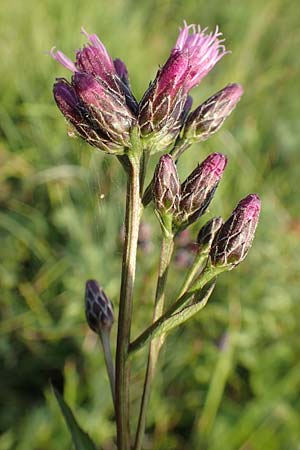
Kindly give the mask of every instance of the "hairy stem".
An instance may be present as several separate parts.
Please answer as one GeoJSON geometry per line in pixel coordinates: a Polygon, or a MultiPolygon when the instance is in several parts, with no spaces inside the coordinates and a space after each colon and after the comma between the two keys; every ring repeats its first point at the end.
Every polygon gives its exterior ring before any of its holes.
{"type": "MultiPolygon", "coordinates": [[[[141,450],[145,430],[146,420],[146,414],[150,398],[151,386],[160,350],[163,343],[163,335],[157,339],[150,341],[147,366],[144,383],[143,392],[138,423],[134,450],[141,450]]],[[[164,294],[168,270],[173,251],[174,243],[172,235],[168,234],[163,236],[158,277],[155,299],[155,303],[153,315],[153,323],[162,315],[164,307],[164,302],[165,294],[164,294]]]]}
{"type": "Polygon", "coordinates": [[[129,366],[128,351],[129,347],[132,309],[133,290],[135,277],[136,263],[136,257],[139,227],[141,209],[140,186],[140,157],[131,153],[129,157],[129,165],[127,171],[128,176],[127,187],[125,230],[125,240],[123,253],[122,272],[120,294],[116,359],[116,408],[117,430],[117,440],[118,450],[130,450],[130,444],[129,405],[129,366]]]}

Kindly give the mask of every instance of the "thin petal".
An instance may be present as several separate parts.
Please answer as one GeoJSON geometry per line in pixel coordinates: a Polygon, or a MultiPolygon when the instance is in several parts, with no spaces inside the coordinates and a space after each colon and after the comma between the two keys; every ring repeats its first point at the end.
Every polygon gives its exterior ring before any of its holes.
{"type": "Polygon", "coordinates": [[[58,50],[59,51],[55,51],[55,47],[52,47],[52,48],[49,53],[50,53],[51,57],[57,61],[65,67],[72,72],[76,72],[77,70],[76,66],[75,65],[65,54],[58,50]]]}

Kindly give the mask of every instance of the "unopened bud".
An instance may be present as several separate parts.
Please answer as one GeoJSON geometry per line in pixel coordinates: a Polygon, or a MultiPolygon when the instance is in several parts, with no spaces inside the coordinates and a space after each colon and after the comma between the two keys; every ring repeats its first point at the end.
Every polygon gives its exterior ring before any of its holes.
{"type": "Polygon", "coordinates": [[[213,153],[206,158],[188,177],[183,183],[181,187],[181,198],[179,206],[179,212],[176,216],[175,221],[178,226],[182,228],[192,223],[202,215],[203,215],[210,203],[227,164],[227,159],[225,155],[218,153],[213,153]]]}
{"type": "Polygon", "coordinates": [[[91,75],[86,73],[75,72],[72,79],[72,83],[77,94],[86,107],[94,121],[102,132],[106,134],[112,143],[125,147],[130,145],[130,130],[134,122],[134,118],[124,102],[119,96],[110,91],[99,81],[91,75]]]}
{"type": "Polygon", "coordinates": [[[53,90],[55,100],[59,108],[65,117],[74,127],[79,136],[86,140],[91,145],[105,151],[105,152],[114,154],[123,153],[123,148],[120,146],[111,142],[108,136],[100,128],[93,118],[87,107],[81,100],[77,94],[73,86],[64,79],[58,79],[54,85],[53,90]]]}
{"type": "Polygon", "coordinates": [[[229,271],[243,261],[247,254],[251,246],[259,218],[261,203],[259,197],[255,194],[250,194],[239,202],[237,206],[228,219],[221,227],[214,240],[210,253],[211,264],[214,266],[225,266],[229,271]]]}
{"type": "Polygon", "coordinates": [[[152,153],[164,150],[174,141],[178,134],[182,125],[185,108],[190,103],[186,104],[187,98],[187,93],[184,87],[189,68],[189,63],[187,54],[176,51],[170,55],[168,60],[163,67],[159,70],[155,79],[150,85],[140,103],[139,112],[139,121],[141,136],[148,144],[152,148],[152,153]]]}
{"type": "Polygon", "coordinates": [[[184,128],[183,137],[193,142],[204,141],[219,130],[225,120],[232,112],[243,94],[243,90],[240,84],[230,84],[211,97],[202,104],[188,116],[184,128]]]}
{"type": "Polygon", "coordinates": [[[99,334],[105,331],[110,331],[114,320],[113,306],[111,302],[107,297],[103,290],[95,280],[89,280],[86,282],[85,299],[85,304],[86,316],[89,327],[95,332],[99,334]]]}
{"type": "Polygon", "coordinates": [[[171,156],[165,153],[160,159],[157,165],[154,176],[153,181],[153,197],[156,210],[162,215],[168,213],[174,213],[178,208],[180,197],[180,183],[177,172],[176,166],[171,156]]]}
{"type": "Polygon", "coordinates": [[[215,217],[207,222],[207,223],[203,225],[198,234],[197,239],[198,249],[197,247],[197,252],[208,252],[210,249],[215,236],[218,231],[223,224],[224,223],[222,217],[215,217]]]}

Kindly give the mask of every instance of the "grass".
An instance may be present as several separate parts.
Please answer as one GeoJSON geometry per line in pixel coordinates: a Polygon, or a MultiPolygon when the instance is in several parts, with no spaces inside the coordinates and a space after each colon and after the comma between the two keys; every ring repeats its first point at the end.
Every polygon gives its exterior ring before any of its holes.
{"type": "MultiPolygon", "coordinates": [[[[78,1],[28,1],[13,0],[0,10],[1,62],[0,144],[0,239],[1,331],[0,350],[1,378],[0,450],[49,450],[71,448],[70,440],[49,386],[50,378],[61,388],[84,427],[105,450],[113,449],[114,426],[111,401],[99,345],[86,327],[83,308],[83,288],[86,278],[96,277],[117,306],[121,248],[118,238],[123,220],[124,198],[124,178],[116,161],[90,149],[80,141],[67,136],[65,123],[53,102],[51,90],[54,78],[67,73],[45,54],[54,45],[71,55],[85,40],[79,33],[81,25],[91,32],[97,32],[113,56],[123,58],[128,66],[134,91],[140,97],[171,48],[183,19],[213,28],[218,23],[233,54],[225,57],[193,93],[195,105],[228,83],[236,81],[244,86],[245,94],[237,109],[219,133],[201,146],[195,146],[182,157],[178,168],[183,179],[210,151],[222,151],[229,156],[229,166],[212,204],[210,214],[228,215],[240,198],[253,191],[262,196],[263,210],[257,236],[248,258],[238,269],[221,277],[211,302],[196,318],[170,335],[160,361],[160,371],[155,384],[148,421],[147,448],[158,450],[180,449],[211,450],[300,450],[299,288],[300,219],[299,212],[300,145],[298,84],[300,64],[299,52],[300,36],[297,0],[274,0],[246,2],[231,0],[222,4],[216,0],[152,1],[135,2],[131,0],[90,1],[88,6],[78,1]]],[[[139,254],[133,335],[137,334],[149,320],[158,254],[158,225],[150,209],[144,219],[151,224],[153,245],[146,257],[141,248],[139,254]]],[[[142,350],[133,359],[133,418],[138,409],[138,393],[143,377],[146,355],[142,350]]],[[[177,266],[171,270],[169,293],[175,292],[183,270],[177,266]]]]}

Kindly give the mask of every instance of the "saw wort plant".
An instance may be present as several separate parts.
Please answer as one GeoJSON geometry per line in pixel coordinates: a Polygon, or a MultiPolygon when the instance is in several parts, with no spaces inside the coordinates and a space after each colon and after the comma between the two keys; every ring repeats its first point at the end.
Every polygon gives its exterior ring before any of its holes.
{"type": "MultiPolygon", "coordinates": [[[[98,37],[82,30],[89,43],[82,49],[77,51],[74,63],[60,51],[51,50],[51,56],[72,72],[71,82],[61,78],[56,80],[53,90],[57,106],[78,135],[92,146],[117,158],[127,175],[125,230],[119,304],[117,343],[114,365],[110,345],[110,332],[114,319],[112,303],[95,279],[86,282],[85,305],[88,325],[101,339],[115,409],[118,450],[142,449],[151,387],[160,351],[168,332],[189,319],[205,306],[214,289],[217,276],[236,267],[245,258],[252,243],[260,212],[260,200],[256,194],[248,195],[240,201],[227,220],[217,216],[205,224],[198,233],[196,254],[178,294],[169,307],[165,308],[165,288],[176,236],[202,216],[207,209],[226,168],[227,158],[223,154],[213,153],[197,166],[183,183],[179,178],[176,165],[179,158],[191,145],[205,140],[220,129],[224,121],[234,109],[243,92],[240,84],[229,84],[191,112],[192,100],[189,94],[227,52],[218,28],[211,34],[197,26],[184,24],[166,63],[160,69],[139,103],[132,93],[125,64],[119,59],[113,60],[98,37]],[[161,227],[161,247],[152,322],[138,337],[130,338],[139,226],[143,211],[152,202],[161,227]],[[144,345],[148,345],[148,357],[137,428],[133,436],[130,424],[130,356],[144,345]],[[158,152],[163,153],[158,163],[149,186],[143,188],[149,157],[158,152]]],[[[95,445],[76,422],[71,411],[60,395],[56,393],[59,403],[71,432],[76,448],[84,450],[96,449],[95,445]]]]}

